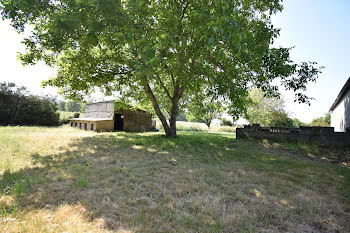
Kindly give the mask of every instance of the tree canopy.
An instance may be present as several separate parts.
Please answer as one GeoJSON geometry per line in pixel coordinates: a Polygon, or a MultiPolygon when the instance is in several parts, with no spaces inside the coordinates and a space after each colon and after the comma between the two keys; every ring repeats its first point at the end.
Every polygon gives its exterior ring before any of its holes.
{"type": "Polygon", "coordinates": [[[56,100],[48,96],[38,96],[30,94],[25,87],[17,87],[14,83],[0,82],[0,125],[32,125],[55,126],[59,124],[59,115],[57,112],[58,106],[56,100]]]}
{"type": "Polygon", "coordinates": [[[294,121],[290,118],[284,108],[284,102],[281,98],[265,96],[261,90],[257,89],[252,89],[249,93],[249,100],[250,104],[248,105],[246,117],[249,122],[253,124],[260,124],[264,126],[277,127],[295,127],[294,121]]]}
{"type": "Polygon", "coordinates": [[[329,113],[327,113],[323,116],[325,117],[321,117],[313,119],[311,123],[310,122],[310,126],[326,127],[330,127],[331,125],[331,114],[329,113]]]}
{"type": "Polygon", "coordinates": [[[227,99],[231,102],[231,114],[237,117],[243,113],[246,107],[245,101],[250,87],[257,87],[273,95],[278,95],[279,86],[271,84],[273,80],[279,79],[285,88],[296,92],[296,101],[308,103],[308,97],[299,91],[305,90],[308,82],[315,81],[320,71],[313,62],[304,62],[296,65],[289,56],[290,48],[276,48],[272,46],[274,39],[278,37],[280,31],[271,24],[271,15],[284,9],[280,0],[160,0],[32,0],[0,0],[0,8],[3,19],[9,19],[13,27],[22,32],[26,25],[33,25],[31,35],[23,41],[28,51],[20,56],[23,64],[33,64],[41,60],[58,68],[57,77],[47,81],[46,85],[59,87],[61,93],[66,97],[78,100],[98,87],[107,95],[117,92],[125,98],[130,98],[146,106],[151,106],[163,125],[167,136],[176,137],[176,118],[191,96],[202,92],[204,87],[209,87],[207,94],[211,97],[227,99]],[[170,121],[166,121],[166,113],[170,114],[170,121]]]}
{"type": "Polygon", "coordinates": [[[223,100],[214,99],[200,93],[190,100],[188,107],[190,110],[188,117],[191,121],[203,121],[207,126],[209,129],[213,119],[219,118],[224,112],[225,110],[225,104],[223,100]]]}

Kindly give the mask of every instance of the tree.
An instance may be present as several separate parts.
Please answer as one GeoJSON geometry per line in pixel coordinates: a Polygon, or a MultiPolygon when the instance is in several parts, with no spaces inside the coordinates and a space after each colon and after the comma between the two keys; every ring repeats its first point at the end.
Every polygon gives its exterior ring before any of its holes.
{"type": "Polygon", "coordinates": [[[290,119],[284,109],[284,102],[281,98],[265,96],[261,90],[257,89],[254,89],[249,92],[250,105],[247,109],[246,119],[251,123],[260,124],[264,126],[283,127],[294,127],[294,123],[292,119],[290,119]]]}
{"type": "Polygon", "coordinates": [[[59,115],[56,111],[58,110],[58,105],[55,99],[51,98],[47,96],[38,96],[32,95],[27,91],[25,87],[18,87],[13,83],[8,83],[4,82],[0,84],[0,124],[37,125],[54,126],[59,124],[59,115]]]}
{"type": "Polygon", "coordinates": [[[29,94],[25,87],[24,86],[18,87],[13,83],[2,82],[1,84],[0,82],[0,122],[7,124],[12,124],[16,122],[19,114],[19,112],[26,98],[29,94]]]}
{"type": "Polygon", "coordinates": [[[62,111],[66,111],[65,107],[66,103],[64,101],[60,101],[59,104],[59,110],[62,111]]]}
{"type": "Polygon", "coordinates": [[[10,1],[0,0],[0,7],[3,19],[11,19],[11,25],[19,31],[23,31],[26,25],[32,24],[32,34],[24,40],[27,50],[20,58],[24,64],[33,64],[40,60],[58,67],[57,77],[49,80],[43,84],[58,87],[61,94],[70,99],[81,99],[98,87],[108,96],[116,91],[125,98],[130,97],[139,103],[152,108],[162,123],[167,136],[176,138],[176,118],[189,97],[195,93],[201,93],[204,86],[209,86],[211,96],[230,100],[232,105],[230,114],[236,117],[242,114],[246,107],[245,101],[249,87],[258,87],[267,93],[278,95],[279,87],[271,83],[279,77],[284,87],[296,92],[296,100],[300,102],[308,102],[308,97],[299,91],[305,89],[308,82],[315,81],[320,71],[313,62],[294,63],[289,56],[290,48],[273,48],[272,43],[279,34],[279,29],[274,28],[271,22],[271,15],[283,10],[282,0],[263,0],[259,1],[245,0],[200,0],[196,1],[182,0],[91,0],[87,1],[55,0],[10,1]],[[170,121],[166,121],[166,113],[170,114],[170,121]]]}
{"type": "Polygon", "coordinates": [[[177,118],[176,121],[182,121],[187,122],[188,121],[187,117],[185,113],[180,113],[177,118]]]}
{"type": "Polygon", "coordinates": [[[191,102],[189,106],[190,111],[188,115],[189,119],[192,121],[198,121],[203,120],[204,123],[210,128],[211,123],[213,119],[220,117],[223,112],[224,112],[225,108],[223,105],[224,101],[215,99],[210,98],[212,97],[207,97],[204,95],[200,94],[191,99],[191,102]]]}
{"type": "Polygon", "coordinates": [[[303,122],[296,118],[291,119],[293,120],[294,127],[297,128],[301,127],[302,126],[307,126],[307,124],[303,122]]]}
{"type": "Polygon", "coordinates": [[[85,108],[86,104],[84,103],[79,104],[81,105],[80,112],[84,113],[85,112],[85,108]]]}
{"type": "Polygon", "coordinates": [[[68,101],[67,103],[66,101],[66,105],[65,107],[66,111],[71,112],[80,112],[81,110],[82,109],[80,104],[76,102],[72,101],[68,101]]]}
{"type": "Polygon", "coordinates": [[[310,126],[323,127],[330,127],[331,124],[330,113],[326,113],[324,117],[321,117],[313,119],[311,123],[310,122],[310,126]]]}

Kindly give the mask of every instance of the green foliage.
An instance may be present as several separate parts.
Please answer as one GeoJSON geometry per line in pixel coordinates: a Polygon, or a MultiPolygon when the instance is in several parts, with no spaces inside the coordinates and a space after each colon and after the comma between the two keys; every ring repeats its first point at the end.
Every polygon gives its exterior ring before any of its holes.
{"type": "Polygon", "coordinates": [[[76,181],[76,186],[80,188],[84,188],[88,187],[88,179],[84,178],[81,178],[76,181]]]}
{"type": "Polygon", "coordinates": [[[58,106],[55,100],[48,96],[38,96],[32,95],[27,92],[25,87],[18,87],[13,83],[0,83],[0,124],[36,125],[55,126],[59,124],[59,113],[57,113],[58,106]]]}
{"type": "Polygon", "coordinates": [[[80,106],[81,104],[80,112],[83,113],[85,112],[85,109],[86,103],[81,103],[80,106]]]}
{"type": "Polygon", "coordinates": [[[304,123],[298,119],[296,118],[294,118],[292,119],[294,127],[297,128],[298,128],[302,126],[308,126],[306,125],[308,124],[304,123]]]}
{"type": "MultiPolygon", "coordinates": [[[[69,120],[72,118],[74,118],[74,114],[76,113],[72,112],[59,111],[60,116],[59,121],[59,123],[60,125],[69,123],[69,120]]],[[[81,115],[79,112],[79,117],[83,117],[84,114],[82,113],[81,115]]]]}
{"type": "Polygon", "coordinates": [[[64,101],[60,101],[59,103],[59,107],[58,107],[60,111],[66,111],[66,106],[65,108],[66,104],[64,101]]]}
{"type": "Polygon", "coordinates": [[[271,97],[265,96],[261,90],[257,89],[252,89],[249,94],[249,100],[250,104],[247,110],[247,114],[246,116],[248,121],[252,124],[259,124],[263,126],[282,127],[294,127],[294,123],[292,119],[290,119],[284,109],[284,103],[282,99],[275,97],[271,97]]]}
{"type": "Polygon", "coordinates": [[[66,102],[65,106],[65,110],[69,112],[85,112],[81,110],[83,110],[84,109],[85,111],[85,104],[83,108],[82,106],[83,105],[77,102],[71,101],[67,101],[69,102],[66,102]]]}
{"type": "Polygon", "coordinates": [[[326,113],[324,117],[321,117],[313,119],[311,123],[308,125],[312,126],[325,127],[330,127],[331,123],[330,125],[331,122],[330,115],[331,117],[330,113],[326,113]]]}
{"type": "Polygon", "coordinates": [[[180,113],[176,119],[178,121],[182,121],[187,122],[188,120],[186,114],[182,113],[180,113]]]}
{"type": "Polygon", "coordinates": [[[80,113],[79,112],[75,112],[73,116],[75,118],[79,118],[80,117],[80,113]]]}
{"type": "Polygon", "coordinates": [[[27,178],[20,180],[15,183],[12,188],[12,192],[16,195],[20,195],[21,194],[26,193],[30,185],[30,180],[27,178]]]}
{"type": "Polygon", "coordinates": [[[198,121],[202,120],[210,129],[210,125],[213,119],[220,117],[223,112],[225,111],[225,107],[223,105],[224,101],[216,99],[200,94],[201,95],[196,95],[190,100],[188,118],[189,116],[190,121],[198,121]]]}
{"type": "Polygon", "coordinates": [[[233,126],[233,125],[232,121],[229,120],[225,118],[221,118],[221,125],[224,126],[233,126]]]}
{"type": "Polygon", "coordinates": [[[70,99],[80,99],[94,91],[97,86],[108,96],[117,91],[124,98],[130,98],[143,106],[152,107],[162,123],[168,136],[176,136],[176,118],[194,93],[201,93],[207,86],[210,98],[230,100],[230,114],[237,117],[245,112],[248,89],[251,85],[261,88],[264,92],[277,96],[280,87],[272,84],[273,79],[279,78],[286,89],[296,92],[295,97],[297,101],[308,103],[308,97],[300,92],[306,89],[306,83],[315,81],[320,71],[313,62],[294,63],[289,56],[290,48],[274,48],[272,44],[279,34],[279,29],[274,28],[271,22],[271,15],[283,10],[282,0],[265,1],[240,0],[232,1],[221,0],[177,1],[168,0],[130,1],[93,0],[89,1],[53,0],[14,1],[0,0],[0,8],[3,19],[9,19],[12,26],[22,32],[26,25],[35,25],[30,36],[23,41],[28,50],[19,56],[24,64],[33,64],[41,60],[58,67],[57,77],[47,81],[43,84],[58,87],[61,94],[70,99]],[[170,115],[170,122],[166,122],[166,112],[170,115]]]}

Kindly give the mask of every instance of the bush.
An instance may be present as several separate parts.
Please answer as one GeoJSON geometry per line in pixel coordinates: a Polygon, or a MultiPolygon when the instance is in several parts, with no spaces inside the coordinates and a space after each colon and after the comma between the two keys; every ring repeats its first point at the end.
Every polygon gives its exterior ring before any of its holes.
{"type": "Polygon", "coordinates": [[[221,120],[221,125],[224,126],[231,126],[232,128],[233,124],[230,120],[223,118],[221,120]]]}
{"type": "Polygon", "coordinates": [[[51,126],[55,126],[59,125],[59,113],[57,113],[58,107],[57,102],[53,98],[46,96],[43,97],[41,96],[30,95],[24,87],[16,87],[16,85],[12,83],[0,83],[0,124],[23,125],[34,125],[51,126]]]}
{"type": "Polygon", "coordinates": [[[66,124],[68,124],[70,119],[71,118],[67,118],[63,117],[63,118],[60,117],[59,121],[59,125],[66,124]]]}
{"type": "Polygon", "coordinates": [[[79,112],[75,112],[73,116],[75,118],[79,118],[80,117],[80,113],[79,112]]]}

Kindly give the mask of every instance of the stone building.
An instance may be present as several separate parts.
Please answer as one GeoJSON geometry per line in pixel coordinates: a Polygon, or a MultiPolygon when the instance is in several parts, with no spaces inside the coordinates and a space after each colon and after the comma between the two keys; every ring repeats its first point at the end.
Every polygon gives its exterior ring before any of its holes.
{"type": "Polygon", "coordinates": [[[350,78],[349,78],[342,89],[341,90],[329,111],[331,112],[331,126],[335,128],[333,129],[337,132],[350,132],[350,78]]]}
{"type": "Polygon", "coordinates": [[[75,127],[86,130],[103,131],[128,131],[132,132],[143,131],[148,131],[152,130],[155,126],[152,121],[152,115],[142,110],[129,108],[130,109],[115,109],[115,101],[107,101],[103,102],[88,104],[86,103],[84,117],[80,118],[74,118],[70,120],[71,127],[75,127]]]}

